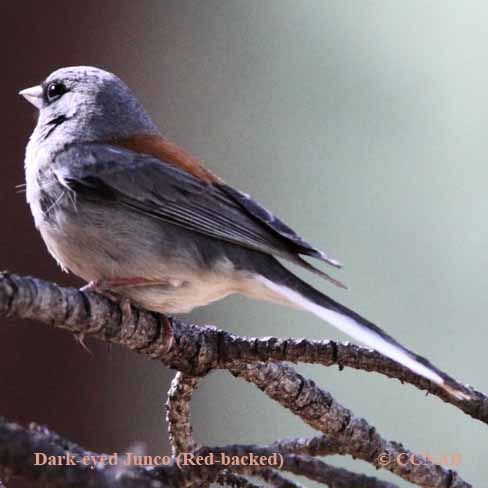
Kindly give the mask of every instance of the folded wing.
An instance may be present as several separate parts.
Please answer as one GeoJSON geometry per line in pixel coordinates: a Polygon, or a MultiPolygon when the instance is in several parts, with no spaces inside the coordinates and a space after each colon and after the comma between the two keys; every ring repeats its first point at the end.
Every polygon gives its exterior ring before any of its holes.
{"type": "Polygon", "coordinates": [[[55,162],[55,171],[59,180],[74,192],[89,194],[94,198],[110,200],[131,208],[138,212],[156,219],[163,220],[212,237],[224,240],[255,250],[287,259],[328,279],[341,287],[341,284],[303,259],[301,255],[314,257],[339,267],[339,263],[306,242],[280,220],[247,195],[236,190],[222,182],[207,182],[158,158],[116,146],[101,144],[87,144],[82,146],[74,146],[59,154],[55,162]]]}

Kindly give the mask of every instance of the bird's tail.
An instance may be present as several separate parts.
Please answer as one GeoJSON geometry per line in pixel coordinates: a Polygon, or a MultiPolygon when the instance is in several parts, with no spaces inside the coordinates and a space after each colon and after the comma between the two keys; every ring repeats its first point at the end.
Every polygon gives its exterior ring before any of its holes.
{"type": "Polygon", "coordinates": [[[412,352],[400,344],[376,325],[312,287],[306,283],[275,261],[276,266],[267,267],[268,273],[261,273],[256,278],[267,291],[265,296],[268,300],[287,304],[310,312],[317,316],[368,347],[372,348],[406,367],[412,371],[440,386],[458,399],[470,399],[468,391],[461,391],[454,380],[431,364],[428,360],[412,352]]]}

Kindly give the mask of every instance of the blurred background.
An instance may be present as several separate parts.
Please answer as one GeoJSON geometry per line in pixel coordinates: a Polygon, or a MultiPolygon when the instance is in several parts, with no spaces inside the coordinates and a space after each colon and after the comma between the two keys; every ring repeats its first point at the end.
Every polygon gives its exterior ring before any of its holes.
{"type": "MultiPolygon", "coordinates": [[[[388,330],[394,337],[456,377],[488,392],[486,369],[486,297],[488,289],[487,154],[488,2],[477,1],[257,0],[215,0],[40,2],[15,1],[2,3],[3,72],[0,82],[3,146],[0,185],[0,268],[78,286],[79,279],[62,273],[48,254],[35,228],[24,196],[14,186],[23,182],[24,147],[37,119],[34,109],[15,93],[38,82],[59,66],[90,64],[115,72],[133,88],[168,138],[186,147],[230,183],[253,195],[311,241],[345,263],[344,270],[334,274],[350,286],[345,292],[307,275],[308,280],[388,330]]],[[[158,363],[120,348],[88,340],[92,355],[86,353],[69,334],[36,323],[0,319],[0,415],[24,424],[35,420],[93,451],[127,451],[136,441],[144,443],[149,453],[169,453],[163,405],[173,373],[158,363]]],[[[401,441],[412,450],[438,457],[460,452],[463,464],[457,468],[468,481],[480,487],[486,479],[487,427],[412,387],[370,373],[300,365],[299,370],[315,380],[359,416],[364,416],[387,438],[401,441]]],[[[311,430],[252,386],[216,372],[202,381],[191,406],[196,439],[211,445],[233,442],[268,443],[280,437],[311,434],[311,430]]],[[[236,297],[194,312],[188,319],[200,323],[213,323],[237,334],[347,339],[333,328],[304,313],[236,297]]],[[[334,457],[330,462],[396,482],[402,487],[411,486],[356,460],[334,457]]]]}

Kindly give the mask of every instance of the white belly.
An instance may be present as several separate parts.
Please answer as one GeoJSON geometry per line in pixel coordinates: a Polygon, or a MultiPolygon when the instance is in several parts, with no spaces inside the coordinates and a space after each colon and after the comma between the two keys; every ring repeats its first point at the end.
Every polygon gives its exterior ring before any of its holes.
{"type": "Polygon", "coordinates": [[[210,270],[192,268],[187,262],[160,259],[155,261],[154,256],[142,252],[134,259],[124,262],[114,259],[106,249],[110,244],[103,240],[102,235],[97,241],[91,233],[81,232],[77,229],[70,230],[67,226],[63,227],[64,236],[60,237],[60,229],[45,228],[41,225],[40,230],[49,251],[64,270],[69,270],[86,281],[107,280],[125,278],[143,278],[165,284],[157,285],[127,287],[112,289],[113,292],[136,302],[147,309],[162,313],[187,313],[194,309],[222,299],[231,294],[240,292],[248,278],[247,274],[235,270],[230,261],[222,261],[210,270]]]}

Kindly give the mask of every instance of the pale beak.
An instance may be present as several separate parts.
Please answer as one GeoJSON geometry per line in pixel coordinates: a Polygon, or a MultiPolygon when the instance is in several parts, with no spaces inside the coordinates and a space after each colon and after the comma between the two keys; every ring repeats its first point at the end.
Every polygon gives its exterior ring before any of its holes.
{"type": "Polygon", "coordinates": [[[40,85],[36,86],[19,91],[19,95],[23,96],[26,100],[39,109],[41,108],[43,101],[43,89],[40,85]]]}

